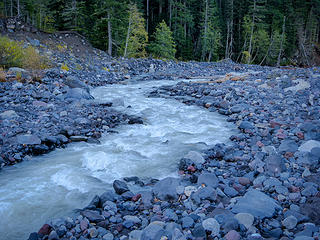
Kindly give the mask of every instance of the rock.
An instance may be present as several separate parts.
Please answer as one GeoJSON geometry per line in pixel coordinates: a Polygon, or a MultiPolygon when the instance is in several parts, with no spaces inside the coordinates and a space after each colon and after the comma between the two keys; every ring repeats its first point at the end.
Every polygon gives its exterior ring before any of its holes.
{"type": "Polygon", "coordinates": [[[87,219],[85,220],[81,220],[80,223],[80,227],[81,231],[84,231],[88,229],[88,223],[87,219]]]}
{"type": "Polygon", "coordinates": [[[144,207],[146,209],[152,208],[152,202],[151,202],[153,198],[153,196],[152,192],[148,191],[143,191],[139,193],[141,194],[141,200],[144,207]]]}
{"type": "Polygon", "coordinates": [[[86,211],[82,211],[81,214],[85,217],[91,222],[95,223],[105,220],[105,218],[101,215],[100,215],[98,211],[88,210],[84,210],[86,211]]]}
{"type": "Polygon", "coordinates": [[[131,231],[129,234],[129,240],[139,240],[141,239],[142,231],[140,230],[133,230],[135,231],[131,231]]]}
{"type": "Polygon", "coordinates": [[[130,117],[129,122],[128,120],[128,124],[143,124],[143,122],[141,118],[137,117],[130,117]]]}
{"type": "Polygon", "coordinates": [[[30,44],[34,47],[40,47],[40,41],[36,39],[31,39],[31,38],[27,36],[28,37],[26,37],[30,44]]]}
{"type": "Polygon", "coordinates": [[[194,225],[194,221],[191,217],[187,216],[188,217],[184,217],[181,219],[182,225],[182,227],[185,228],[189,229],[190,228],[194,225]]]}
{"type": "Polygon", "coordinates": [[[240,235],[237,231],[233,230],[230,231],[226,234],[224,238],[227,240],[240,240],[241,236],[240,235]]]}
{"type": "Polygon", "coordinates": [[[77,77],[73,76],[69,76],[64,80],[64,84],[65,84],[71,88],[81,88],[85,89],[89,94],[89,89],[87,85],[78,79],[77,77]]]}
{"type": "Polygon", "coordinates": [[[115,214],[117,211],[117,205],[114,203],[110,201],[106,201],[102,204],[104,205],[102,206],[105,211],[109,211],[109,210],[114,212],[115,214]]]}
{"type": "Polygon", "coordinates": [[[294,240],[314,240],[314,238],[313,237],[303,236],[297,236],[299,237],[295,237],[294,240]]]}
{"type": "Polygon", "coordinates": [[[186,238],[181,231],[177,228],[175,228],[172,232],[172,240],[186,240],[186,238]]]}
{"type": "Polygon", "coordinates": [[[250,179],[245,177],[239,177],[238,180],[239,183],[244,186],[250,185],[251,183],[250,179]]]}
{"type": "Polygon", "coordinates": [[[312,175],[309,169],[307,168],[306,167],[302,174],[303,179],[304,178],[308,177],[312,175]]]}
{"type": "Polygon", "coordinates": [[[142,230],[141,236],[141,240],[160,240],[162,236],[166,235],[165,234],[165,230],[163,229],[163,225],[158,223],[159,222],[151,222],[146,228],[142,230]]]}
{"type": "Polygon", "coordinates": [[[180,183],[180,180],[175,178],[169,177],[159,181],[155,184],[153,188],[153,192],[156,196],[158,198],[161,200],[165,200],[166,201],[171,200],[175,200],[178,198],[177,189],[180,183]]]}
{"type": "Polygon", "coordinates": [[[97,237],[98,233],[97,229],[93,227],[93,228],[88,229],[88,232],[91,238],[93,238],[97,237]]]}
{"type": "Polygon", "coordinates": [[[239,126],[239,129],[246,131],[244,130],[250,130],[254,129],[254,126],[251,122],[247,121],[242,121],[239,126]]]}
{"type": "Polygon", "coordinates": [[[289,91],[293,91],[291,92],[295,93],[298,91],[303,90],[310,88],[310,83],[306,81],[305,81],[302,79],[298,79],[293,81],[296,83],[298,83],[297,85],[289,87],[284,89],[285,92],[289,91]]]}
{"type": "Polygon", "coordinates": [[[84,142],[88,141],[88,137],[84,136],[71,136],[70,139],[72,142],[80,142],[84,141],[84,142]]]}
{"type": "Polygon", "coordinates": [[[83,99],[88,100],[94,99],[88,92],[87,90],[80,88],[72,88],[68,90],[65,96],[66,99],[74,99],[79,100],[83,99]]]}
{"type": "Polygon", "coordinates": [[[298,147],[297,143],[295,141],[291,140],[283,140],[280,145],[279,148],[279,152],[282,153],[289,152],[293,153],[297,151],[298,147]]]}
{"type": "Polygon", "coordinates": [[[290,216],[286,218],[282,221],[282,225],[287,229],[290,230],[296,227],[296,226],[298,222],[297,218],[291,215],[292,216],[290,216]]]}
{"type": "Polygon", "coordinates": [[[59,240],[60,239],[58,235],[55,231],[51,231],[51,232],[48,237],[48,240],[59,240]]]}
{"type": "Polygon", "coordinates": [[[40,236],[49,235],[51,231],[52,227],[50,225],[46,224],[44,224],[40,229],[38,232],[38,233],[40,236]]]}
{"type": "Polygon", "coordinates": [[[184,194],[188,197],[190,197],[192,193],[197,191],[198,189],[194,186],[186,186],[184,190],[184,194]]]}
{"type": "Polygon", "coordinates": [[[111,202],[115,201],[118,197],[118,195],[116,195],[113,191],[109,190],[110,191],[105,192],[100,196],[100,200],[102,205],[107,201],[111,201],[111,202]]]}
{"type": "Polygon", "coordinates": [[[29,236],[28,240],[38,240],[39,238],[39,237],[37,233],[31,233],[29,236]]]}
{"type": "Polygon", "coordinates": [[[203,228],[207,231],[210,231],[212,236],[216,236],[219,235],[220,229],[220,225],[217,221],[216,219],[212,218],[207,218],[209,219],[205,219],[202,223],[203,228]]]}
{"type": "Polygon", "coordinates": [[[306,142],[301,145],[298,149],[299,151],[304,152],[311,152],[313,148],[320,148],[320,141],[312,140],[310,140],[306,142]]]}
{"type": "Polygon", "coordinates": [[[141,222],[141,221],[138,217],[129,215],[127,215],[122,218],[126,219],[124,220],[131,221],[136,224],[140,224],[141,222]]]}
{"type": "Polygon", "coordinates": [[[285,168],[284,161],[282,157],[280,155],[276,154],[269,155],[271,156],[266,157],[265,162],[266,163],[265,170],[266,170],[268,174],[273,175],[281,173],[285,168]]]}
{"type": "Polygon", "coordinates": [[[224,188],[224,192],[227,196],[232,197],[234,197],[238,195],[239,194],[238,191],[237,191],[232,187],[227,186],[224,188]]]}
{"type": "Polygon", "coordinates": [[[202,164],[206,161],[205,160],[202,155],[198,152],[194,151],[190,151],[186,156],[183,157],[190,160],[194,163],[197,164],[202,164]]]}
{"type": "Polygon", "coordinates": [[[215,174],[213,173],[202,173],[198,178],[197,184],[200,185],[205,184],[205,186],[208,186],[214,188],[218,186],[219,181],[215,174]]]}
{"type": "Polygon", "coordinates": [[[122,181],[118,180],[115,180],[113,183],[113,187],[116,193],[120,195],[128,191],[129,191],[129,189],[126,183],[122,181]]]}
{"type": "Polygon", "coordinates": [[[237,213],[248,213],[252,215],[257,218],[263,219],[267,217],[272,217],[277,212],[275,211],[282,208],[279,205],[276,201],[265,194],[257,190],[249,190],[243,197],[239,199],[232,209],[232,212],[237,213]]]}
{"type": "Polygon", "coordinates": [[[301,206],[301,213],[304,214],[309,217],[312,221],[314,223],[318,225],[320,225],[320,207],[319,209],[320,203],[320,198],[318,197],[310,197],[307,202],[301,206]]]}
{"type": "Polygon", "coordinates": [[[25,69],[17,67],[12,67],[8,69],[8,74],[12,74],[23,73],[27,73],[27,71],[25,69]]]}
{"type": "Polygon", "coordinates": [[[104,235],[102,239],[105,240],[113,240],[114,238],[113,234],[109,233],[108,233],[104,235]]]}
{"type": "Polygon", "coordinates": [[[254,216],[248,213],[239,213],[235,215],[234,218],[238,220],[239,224],[242,224],[243,225],[248,229],[253,225],[254,221],[254,216]]]}
{"type": "Polygon", "coordinates": [[[207,235],[206,234],[204,227],[203,228],[202,224],[196,224],[193,230],[192,231],[192,235],[196,238],[203,238],[207,235]]]}
{"type": "Polygon", "coordinates": [[[0,117],[3,119],[10,119],[18,117],[18,114],[13,110],[9,110],[2,112],[1,114],[0,112],[0,117]]]}
{"type": "Polygon", "coordinates": [[[41,144],[41,142],[40,138],[34,135],[19,135],[18,134],[17,139],[18,144],[27,145],[36,145],[41,144]]]}

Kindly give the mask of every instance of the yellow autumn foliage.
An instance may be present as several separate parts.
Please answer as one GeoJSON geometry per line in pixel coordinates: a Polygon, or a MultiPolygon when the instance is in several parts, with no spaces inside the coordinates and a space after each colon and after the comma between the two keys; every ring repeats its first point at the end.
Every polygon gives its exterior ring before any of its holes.
{"type": "Polygon", "coordinates": [[[17,67],[21,67],[26,69],[37,70],[44,69],[48,67],[49,63],[48,59],[40,55],[36,49],[31,46],[24,48],[23,46],[23,42],[11,40],[7,37],[3,36],[0,39],[0,67],[4,68],[17,67]]]}

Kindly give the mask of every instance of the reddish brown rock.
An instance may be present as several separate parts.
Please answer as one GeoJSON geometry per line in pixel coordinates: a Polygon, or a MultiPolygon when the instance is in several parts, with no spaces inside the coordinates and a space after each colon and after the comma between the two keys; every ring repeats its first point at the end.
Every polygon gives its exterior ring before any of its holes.
{"type": "Polygon", "coordinates": [[[52,227],[50,225],[46,224],[44,224],[40,229],[38,232],[39,235],[44,235],[42,236],[46,235],[49,235],[51,231],[52,227]]]}

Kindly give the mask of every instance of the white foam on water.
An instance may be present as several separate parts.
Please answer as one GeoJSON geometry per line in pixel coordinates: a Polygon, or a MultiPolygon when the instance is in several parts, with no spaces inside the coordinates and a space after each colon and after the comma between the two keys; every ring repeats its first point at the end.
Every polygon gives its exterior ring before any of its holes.
{"type": "Polygon", "coordinates": [[[137,176],[141,178],[163,178],[169,176],[177,176],[177,166],[181,157],[193,150],[201,151],[218,142],[227,142],[230,135],[234,133],[235,129],[233,125],[226,122],[224,117],[196,106],[188,106],[173,99],[148,98],[144,95],[151,91],[153,87],[176,83],[172,81],[152,81],[125,85],[112,85],[95,89],[92,93],[97,101],[108,102],[118,99],[123,99],[124,105],[118,103],[115,108],[128,114],[141,116],[145,124],[120,126],[115,129],[118,133],[112,133],[104,134],[100,140],[101,144],[76,143],[70,145],[65,149],[60,149],[43,156],[35,157],[31,160],[6,169],[0,172],[0,236],[7,240],[14,240],[27,239],[30,232],[37,231],[44,223],[52,218],[64,216],[76,208],[82,208],[86,206],[95,194],[101,194],[112,186],[112,182],[117,179],[129,176],[137,176]]]}

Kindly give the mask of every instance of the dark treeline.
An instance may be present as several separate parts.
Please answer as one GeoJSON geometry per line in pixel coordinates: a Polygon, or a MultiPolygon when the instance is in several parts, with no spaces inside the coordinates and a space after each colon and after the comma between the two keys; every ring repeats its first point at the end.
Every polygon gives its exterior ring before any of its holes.
{"type": "Polygon", "coordinates": [[[156,30],[160,23],[164,20],[171,31],[176,48],[175,59],[184,60],[215,61],[220,59],[229,58],[238,62],[272,65],[289,64],[310,65],[318,60],[320,38],[319,34],[320,26],[320,0],[136,0],[132,1],[122,0],[2,0],[1,7],[3,16],[20,16],[27,22],[33,24],[43,31],[68,30],[75,30],[84,35],[91,41],[94,46],[107,51],[114,56],[144,56],[144,54],[127,55],[130,47],[130,42],[137,43],[143,41],[139,47],[130,51],[146,51],[146,55],[150,53],[150,45],[146,41],[153,42],[156,30]],[[147,36],[140,32],[146,30],[147,36]],[[135,36],[135,41],[128,40],[135,36]],[[144,29],[140,28],[142,23],[144,29]]]}

